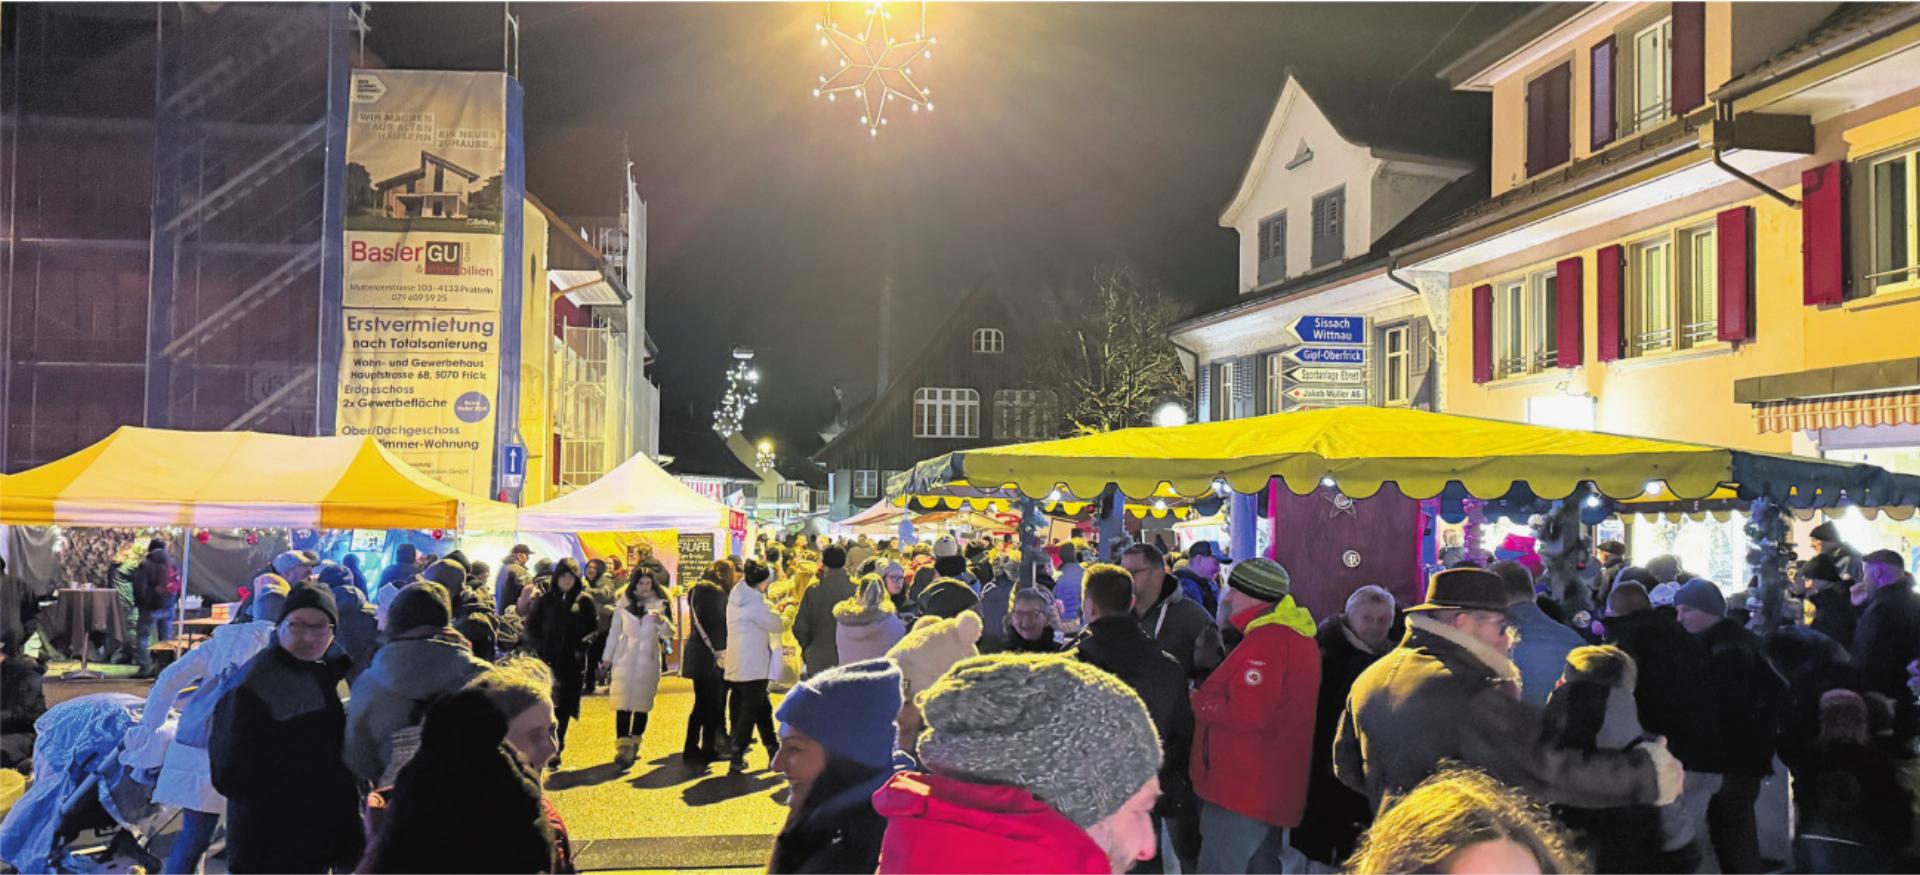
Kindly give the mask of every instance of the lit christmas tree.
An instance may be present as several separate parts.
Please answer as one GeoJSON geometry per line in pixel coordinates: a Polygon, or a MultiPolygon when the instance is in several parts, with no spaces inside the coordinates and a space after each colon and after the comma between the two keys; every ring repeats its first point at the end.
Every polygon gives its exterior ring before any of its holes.
{"type": "Polygon", "coordinates": [[[746,411],[757,402],[757,385],[760,377],[752,362],[755,353],[749,348],[737,347],[733,351],[734,362],[727,374],[727,385],[714,416],[713,428],[724,440],[741,431],[746,411]]]}

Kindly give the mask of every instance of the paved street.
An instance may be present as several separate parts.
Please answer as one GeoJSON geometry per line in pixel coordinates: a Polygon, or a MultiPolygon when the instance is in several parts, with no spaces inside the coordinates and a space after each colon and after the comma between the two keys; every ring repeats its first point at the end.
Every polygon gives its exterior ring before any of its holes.
{"type": "MultiPolygon", "coordinates": [[[[548,788],[569,826],[581,870],[763,871],[772,838],[785,818],[785,784],[776,774],[766,770],[764,753],[757,747],[748,755],[749,773],[730,777],[724,762],[702,771],[683,768],[678,757],[692,700],[691,685],[677,677],[664,677],[638,762],[622,774],[614,765],[613,714],[606,695],[585,698],[582,719],[571,727],[564,766],[548,776],[548,788]]],[[[79,683],[51,682],[45,687],[50,705],[88,693],[121,692],[144,696],[150,684],[124,677],[133,671],[130,666],[103,666],[110,680],[79,683]]],[[[68,661],[54,664],[52,677],[77,666],[68,661]]]]}
{"type": "Polygon", "coordinates": [[[582,869],[711,869],[764,867],[771,839],[785,818],[785,785],[777,774],[765,770],[765,755],[757,746],[748,754],[749,773],[730,777],[723,762],[702,771],[685,768],[678,758],[693,697],[689,683],[675,676],[664,678],[643,742],[640,760],[622,774],[614,764],[613,713],[606,695],[585,698],[582,717],[570,730],[564,765],[548,777],[548,789],[566,819],[582,869]]]}

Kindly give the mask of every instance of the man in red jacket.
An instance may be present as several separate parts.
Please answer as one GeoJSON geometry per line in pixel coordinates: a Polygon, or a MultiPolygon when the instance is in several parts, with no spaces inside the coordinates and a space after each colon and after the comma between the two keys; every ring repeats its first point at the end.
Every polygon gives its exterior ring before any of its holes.
{"type": "Polygon", "coordinates": [[[1194,789],[1202,801],[1199,871],[1230,873],[1279,871],[1279,858],[1286,841],[1286,831],[1301,824],[1309,778],[1320,669],[1314,622],[1307,610],[1292,601],[1288,571],[1271,559],[1251,558],[1234,566],[1226,595],[1229,620],[1245,637],[1193,695],[1195,738],[1190,764],[1194,789]]]}

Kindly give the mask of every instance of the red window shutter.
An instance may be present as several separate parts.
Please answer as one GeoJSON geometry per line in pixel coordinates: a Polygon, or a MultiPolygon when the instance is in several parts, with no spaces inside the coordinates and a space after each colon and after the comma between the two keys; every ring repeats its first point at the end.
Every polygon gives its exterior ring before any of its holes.
{"type": "Polygon", "coordinates": [[[1583,338],[1583,260],[1577,256],[1560,260],[1556,266],[1557,325],[1555,329],[1557,341],[1557,365],[1564,368],[1579,367],[1584,361],[1583,338]]]}
{"type": "Polygon", "coordinates": [[[1591,49],[1590,113],[1591,147],[1597,150],[1612,142],[1616,136],[1615,93],[1615,38],[1610,36],[1591,49]]]}
{"type": "Polygon", "coordinates": [[[1597,357],[1600,362],[1617,361],[1622,356],[1624,331],[1623,285],[1624,263],[1624,246],[1610,245],[1599,250],[1596,255],[1596,283],[1597,357]]]}
{"type": "Polygon", "coordinates": [[[1492,285],[1484,284],[1474,288],[1472,292],[1473,379],[1476,384],[1488,383],[1493,379],[1493,315],[1492,285]]]}
{"type": "Polygon", "coordinates": [[[1671,111],[1673,115],[1680,116],[1705,103],[1705,77],[1704,64],[1705,42],[1705,3],[1681,1],[1672,3],[1670,86],[1671,111]]]}
{"type": "Polygon", "coordinates": [[[1722,341],[1737,342],[1748,340],[1753,336],[1751,317],[1752,284],[1751,279],[1752,207],[1738,207],[1720,212],[1716,217],[1717,277],[1719,287],[1717,291],[1718,313],[1717,338],[1722,341]]]}
{"type": "Polygon", "coordinates": [[[1839,304],[1845,299],[1845,245],[1844,162],[1837,161],[1802,172],[1802,192],[1803,302],[1809,306],[1839,304]]]}

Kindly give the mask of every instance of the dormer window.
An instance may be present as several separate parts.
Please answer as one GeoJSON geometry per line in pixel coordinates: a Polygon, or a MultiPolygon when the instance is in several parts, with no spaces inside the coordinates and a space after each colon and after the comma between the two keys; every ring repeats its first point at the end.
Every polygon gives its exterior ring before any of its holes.
{"type": "Polygon", "coordinates": [[[1005,352],[1005,342],[1004,333],[998,328],[977,328],[973,334],[972,341],[972,352],[976,354],[1000,354],[1005,352]]]}

